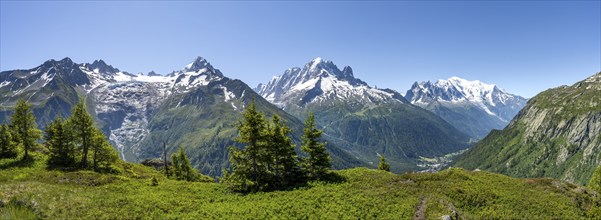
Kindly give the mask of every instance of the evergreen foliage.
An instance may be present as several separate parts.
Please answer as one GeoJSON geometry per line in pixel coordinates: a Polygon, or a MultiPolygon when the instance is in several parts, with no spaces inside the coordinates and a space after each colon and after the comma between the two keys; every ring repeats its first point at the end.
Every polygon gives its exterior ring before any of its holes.
{"type": "Polygon", "coordinates": [[[316,128],[314,114],[310,112],[307,119],[305,123],[304,133],[302,137],[302,144],[301,149],[308,154],[308,158],[304,158],[303,166],[305,171],[311,179],[318,179],[324,176],[327,172],[331,166],[330,162],[330,158],[327,152],[326,153],[325,143],[319,141],[322,134],[322,131],[316,128]]]}
{"type": "MultiPolygon", "coordinates": [[[[231,190],[241,192],[249,192],[277,190],[290,188],[307,182],[307,176],[300,167],[305,159],[299,160],[295,150],[295,146],[290,137],[291,129],[283,122],[279,115],[274,114],[270,123],[265,120],[262,113],[257,112],[254,101],[244,109],[243,118],[239,126],[239,136],[236,141],[246,146],[243,150],[233,146],[229,148],[232,167],[230,172],[224,171],[222,182],[231,190]]],[[[324,156],[319,154],[320,152],[325,154],[325,144],[316,142],[322,132],[314,128],[306,130],[311,132],[306,141],[311,144],[310,149],[314,158],[305,160],[317,162],[308,164],[308,167],[316,167],[314,177],[325,174],[329,166],[329,155],[324,156]],[[327,165],[323,165],[324,158],[328,159],[327,165]],[[321,152],[314,145],[323,148],[321,152]]]]}
{"type": "Polygon", "coordinates": [[[101,130],[95,127],[93,119],[86,109],[82,98],[80,101],[72,110],[72,114],[66,121],[60,117],[53,121],[46,127],[45,136],[45,142],[50,152],[48,161],[48,165],[52,167],[73,168],[77,168],[86,169],[91,168],[96,171],[106,170],[119,159],[118,153],[114,149],[108,141],[107,137],[103,134],[101,130]],[[91,167],[88,166],[88,159],[93,163],[91,167]],[[91,151],[91,155],[87,154],[91,151]]]}
{"type": "Polygon", "coordinates": [[[192,167],[192,166],[188,158],[185,154],[182,148],[180,147],[177,153],[172,154],[171,158],[173,164],[172,168],[173,172],[173,176],[178,180],[193,181],[199,181],[200,179],[199,171],[192,167]]]}
{"type": "Polygon", "coordinates": [[[382,156],[384,155],[380,156],[380,161],[378,165],[378,170],[390,171],[390,166],[386,161],[384,156],[382,156]]]}
{"type": "Polygon", "coordinates": [[[66,122],[60,117],[48,125],[45,130],[45,143],[50,152],[48,162],[48,166],[71,167],[75,167],[76,155],[76,151],[75,146],[73,140],[73,135],[72,131],[68,126],[66,122]]]}
{"type": "Polygon", "coordinates": [[[267,162],[268,157],[267,144],[267,129],[266,122],[262,113],[258,112],[256,109],[254,98],[251,103],[246,107],[243,113],[243,121],[238,125],[239,135],[236,139],[237,142],[245,145],[245,149],[241,150],[234,147],[230,147],[230,161],[232,164],[232,173],[224,173],[224,181],[233,191],[260,191],[268,189],[269,177],[265,162],[267,162]]]}
{"type": "Polygon", "coordinates": [[[297,157],[294,144],[289,136],[291,131],[291,129],[282,122],[279,115],[275,114],[272,118],[272,122],[268,127],[268,135],[267,148],[269,155],[267,163],[271,174],[273,175],[272,184],[270,184],[276,188],[283,188],[296,182],[302,179],[302,174],[297,161],[297,157]]]}
{"type": "Polygon", "coordinates": [[[5,158],[16,158],[18,153],[17,148],[17,146],[13,140],[10,129],[7,124],[3,124],[1,125],[0,126],[0,159],[5,158]]]}
{"type": "Polygon", "coordinates": [[[98,171],[104,169],[109,169],[110,165],[116,162],[119,158],[118,154],[112,146],[108,141],[107,137],[103,134],[101,130],[93,126],[91,141],[90,145],[92,149],[93,153],[93,169],[98,171]]]}
{"type": "Polygon", "coordinates": [[[35,117],[31,109],[31,104],[27,103],[24,99],[19,99],[16,104],[14,113],[11,118],[11,122],[10,126],[13,131],[13,140],[18,144],[22,146],[24,150],[24,154],[23,159],[29,158],[29,151],[37,146],[37,140],[41,138],[41,131],[37,127],[35,121],[35,117]]]}
{"type": "Polygon", "coordinates": [[[81,152],[81,161],[80,165],[83,169],[88,168],[88,154],[94,134],[94,122],[92,117],[86,109],[85,104],[83,98],[80,98],[79,102],[76,104],[72,110],[72,114],[69,120],[69,124],[74,132],[75,142],[78,148],[81,152]]]}

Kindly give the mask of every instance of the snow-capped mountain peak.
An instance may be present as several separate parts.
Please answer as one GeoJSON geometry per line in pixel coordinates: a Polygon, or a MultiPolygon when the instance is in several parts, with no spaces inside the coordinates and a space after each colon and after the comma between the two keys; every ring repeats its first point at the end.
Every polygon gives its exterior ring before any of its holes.
{"type": "Polygon", "coordinates": [[[92,63],[91,64],[87,63],[88,64],[82,64],[86,67],[96,73],[111,74],[115,74],[119,72],[120,72],[120,70],[112,66],[107,64],[101,58],[100,60],[96,60],[92,63]]]}
{"type": "Polygon", "coordinates": [[[510,120],[513,115],[508,113],[511,117],[504,117],[505,113],[497,109],[508,107],[515,109],[520,109],[524,105],[526,99],[516,95],[510,94],[505,91],[500,89],[495,84],[487,84],[477,80],[468,80],[454,76],[446,80],[440,79],[433,83],[429,81],[420,83],[415,82],[410,90],[407,91],[405,98],[414,104],[424,106],[433,103],[468,103],[478,106],[483,110],[490,115],[496,116],[500,118],[504,121],[510,120]]]}
{"type": "Polygon", "coordinates": [[[182,72],[195,72],[206,68],[209,69],[213,69],[213,68],[209,62],[207,60],[200,56],[198,56],[193,62],[185,66],[182,70],[182,72]]]}
{"type": "Polygon", "coordinates": [[[294,67],[286,70],[283,75],[278,76],[274,76],[268,84],[260,84],[254,89],[260,94],[269,101],[276,104],[291,103],[301,106],[311,102],[322,102],[328,100],[351,100],[363,103],[374,103],[398,101],[401,102],[407,102],[400,94],[391,90],[382,90],[373,88],[369,86],[364,82],[354,77],[352,68],[345,66],[342,71],[331,61],[318,57],[305,64],[303,68],[294,67]]]}

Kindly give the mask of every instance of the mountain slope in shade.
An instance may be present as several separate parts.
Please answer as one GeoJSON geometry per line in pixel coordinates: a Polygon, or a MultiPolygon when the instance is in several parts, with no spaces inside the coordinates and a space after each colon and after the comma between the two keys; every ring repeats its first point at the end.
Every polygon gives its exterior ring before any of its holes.
{"type": "Polygon", "coordinates": [[[532,98],[506,128],[500,131],[495,130],[466,153],[456,162],[456,166],[472,169],[478,168],[519,177],[551,177],[579,183],[586,184],[595,169],[601,165],[601,72],[571,86],[564,86],[547,90],[532,98]]]}
{"type": "MultiPolygon", "coordinates": [[[[38,67],[28,70],[5,71],[0,73],[0,104],[0,120],[7,120],[15,101],[19,98],[25,98],[33,104],[38,125],[42,128],[57,116],[68,116],[71,108],[81,95],[85,97],[90,111],[97,120],[98,124],[120,153],[121,157],[129,161],[139,161],[160,156],[163,142],[167,143],[168,151],[173,152],[181,145],[189,155],[194,165],[206,174],[217,176],[228,165],[227,146],[236,145],[233,141],[237,134],[236,125],[241,116],[240,112],[254,98],[258,109],[265,112],[268,117],[277,113],[284,119],[293,130],[294,140],[300,144],[303,123],[299,120],[266,101],[243,82],[227,78],[202,57],[198,57],[192,63],[181,69],[164,76],[156,74],[130,74],[113,67],[100,60],[85,64],[77,64],[66,58],[60,61],[51,60],[38,67]]],[[[365,165],[345,151],[331,144],[327,147],[332,153],[334,168],[341,168],[365,165]]]]}
{"type": "Polygon", "coordinates": [[[465,133],[477,138],[481,138],[488,134],[492,129],[503,129],[509,122],[523,107],[526,103],[527,99],[516,95],[510,94],[494,85],[483,83],[479,81],[470,81],[456,77],[452,77],[446,80],[439,80],[435,82],[423,82],[419,83],[415,82],[410,90],[405,94],[405,98],[413,104],[424,108],[438,115],[457,128],[465,133]]]}
{"type": "Polygon", "coordinates": [[[417,163],[422,157],[434,157],[464,149],[467,145],[468,137],[434,114],[411,104],[397,92],[389,89],[381,89],[373,88],[363,81],[354,77],[352,69],[348,66],[340,70],[333,62],[320,58],[316,58],[308,63],[302,68],[295,67],[287,70],[280,76],[275,76],[267,85],[260,84],[255,90],[267,100],[279,106],[287,112],[297,117],[305,118],[310,111],[315,113],[317,124],[323,128],[327,136],[334,138],[335,144],[352,153],[357,158],[375,166],[379,160],[379,155],[385,155],[391,166],[393,171],[398,171],[418,170],[417,163]]]}

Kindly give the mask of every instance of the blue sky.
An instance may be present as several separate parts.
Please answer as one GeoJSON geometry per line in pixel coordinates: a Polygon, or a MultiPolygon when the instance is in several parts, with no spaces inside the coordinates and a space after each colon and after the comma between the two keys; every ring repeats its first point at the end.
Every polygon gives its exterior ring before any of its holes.
{"type": "Polygon", "coordinates": [[[78,64],[102,59],[116,67],[132,73],[154,71],[164,74],[181,68],[198,56],[204,57],[227,76],[243,80],[253,87],[260,82],[265,82],[290,67],[303,65],[315,57],[322,57],[333,61],[341,68],[347,65],[352,67],[356,76],[373,86],[386,87],[405,92],[414,81],[435,80],[454,76],[496,84],[510,92],[529,97],[548,88],[576,82],[601,70],[601,1],[510,1],[506,2],[478,1],[445,2],[441,1],[361,2],[350,1],[316,2],[190,2],[145,2],[141,1],[121,2],[104,1],[86,2],[35,2],[1,1],[0,6],[0,70],[32,68],[49,59],[59,59],[69,56],[78,64]]]}

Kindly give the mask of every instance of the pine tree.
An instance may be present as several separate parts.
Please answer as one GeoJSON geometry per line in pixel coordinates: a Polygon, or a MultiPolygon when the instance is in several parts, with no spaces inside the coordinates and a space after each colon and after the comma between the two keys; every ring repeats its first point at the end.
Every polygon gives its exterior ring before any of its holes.
{"type": "Polygon", "coordinates": [[[325,175],[331,166],[330,162],[330,158],[326,150],[324,142],[319,142],[319,139],[322,135],[322,131],[316,128],[314,115],[311,111],[305,123],[304,133],[302,137],[302,144],[301,149],[308,154],[308,157],[304,159],[304,168],[308,175],[312,179],[318,179],[325,175]]]}
{"type": "Polygon", "coordinates": [[[69,125],[73,130],[76,144],[81,152],[81,162],[80,166],[85,169],[88,168],[88,153],[91,146],[91,142],[93,137],[94,126],[94,122],[92,117],[86,109],[84,101],[81,97],[79,101],[75,106],[72,111],[71,117],[69,119],[69,125]]]}
{"type": "Polygon", "coordinates": [[[18,154],[17,147],[17,146],[13,140],[10,129],[7,124],[3,124],[1,125],[0,126],[0,159],[7,158],[16,158],[18,154]]]}
{"type": "Polygon", "coordinates": [[[199,172],[193,167],[192,166],[188,158],[185,154],[182,148],[180,146],[177,153],[172,154],[172,160],[173,164],[172,168],[174,172],[174,177],[178,180],[193,181],[197,181],[199,178],[199,172]]]}
{"type": "Polygon", "coordinates": [[[384,155],[380,156],[380,161],[378,165],[378,170],[390,171],[390,166],[386,161],[384,156],[382,156],[384,155]]]}
{"type": "Polygon", "coordinates": [[[71,131],[61,117],[59,117],[48,125],[45,130],[45,142],[50,152],[48,162],[48,164],[52,166],[69,167],[75,167],[75,147],[73,141],[73,136],[71,131]]]}
{"type": "Polygon", "coordinates": [[[272,123],[269,127],[268,140],[268,149],[270,154],[270,158],[272,163],[271,168],[274,175],[274,181],[273,185],[277,188],[286,186],[296,181],[296,180],[300,174],[298,166],[296,162],[297,158],[294,145],[289,135],[291,131],[285,124],[280,121],[280,117],[276,114],[272,118],[272,123]]]}
{"type": "Polygon", "coordinates": [[[37,127],[35,121],[35,117],[31,110],[31,105],[24,100],[20,99],[16,102],[15,111],[11,118],[11,127],[13,131],[13,138],[16,143],[21,145],[24,149],[24,155],[23,159],[29,158],[29,151],[34,148],[37,144],[37,140],[41,138],[41,131],[37,127]]]}

